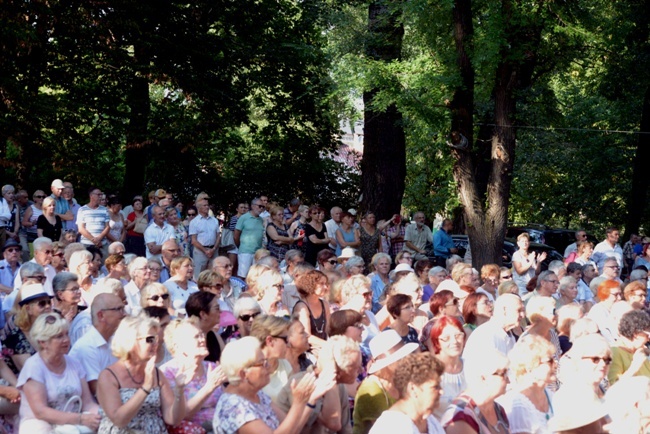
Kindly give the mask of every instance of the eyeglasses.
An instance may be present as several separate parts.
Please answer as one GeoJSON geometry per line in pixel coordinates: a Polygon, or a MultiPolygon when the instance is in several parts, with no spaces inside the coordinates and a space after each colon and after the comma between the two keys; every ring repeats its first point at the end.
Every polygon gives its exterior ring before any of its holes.
{"type": "Polygon", "coordinates": [[[610,295],[611,295],[617,298],[621,298],[622,296],[621,292],[615,292],[617,293],[611,292],[610,291],[610,295]]]}
{"type": "Polygon", "coordinates": [[[118,306],[120,307],[105,308],[100,310],[103,311],[112,311],[124,313],[125,311],[125,307],[123,306],[118,306]]]}
{"type": "Polygon", "coordinates": [[[559,286],[559,280],[545,280],[546,282],[554,284],[558,284],[559,286]]]}
{"type": "Polygon", "coordinates": [[[149,270],[152,272],[156,272],[160,273],[162,269],[158,267],[149,267],[149,270]]]}
{"type": "Polygon", "coordinates": [[[166,300],[169,298],[169,294],[165,294],[157,295],[157,294],[152,296],[148,299],[155,301],[156,303],[159,299],[166,300]]]}
{"type": "Polygon", "coordinates": [[[81,290],[81,289],[77,284],[77,286],[71,288],[67,288],[63,290],[65,291],[76,292],[80,292],[81,290]]]}
{"type": "Polygon", "coordinates": [[[445,304],[445,307],[457,306],[459,303],[459,299],[457,298],[455,298],[449,302],[445,304]]]}
{"type": "Polygon", "coordinates": [[[16,253],[22,251],[18,248],[8,248],[4,250],[7,252],[12,253],[16,253]]]}
{"type": "MultiPolygon", "coordinates": [[[[37,301],[32,302],[32,304],[36,304],[39,306],[37,307],[43,308],[49,306],[53,305],[52,304],[51,300],[49,298],[47,299],[41,299],[37,301]]],[[[56,320],[56,319],[54,316],[53,318],[56,320]]],[[[46,321],[47,323],[47,319],[46,317],[46,321]]]]}
{"type": "Polygon", "coordinates": [[[53,254],[53,256],[60,257],[60,258],[64,257],[64,253],[62,252],[58,252],[60,253],[53,254]]]}
{"type": "Polygon", "coordinates": [[[364,327],[363,323],[359,322],[354,324],[353,323],[353,327],[358,328],[356,329],[363,330],[364,328],[364,327]]]}
{"type": "Polygon", "coordinates": [[[271,285],[275,288],[279,290],[281,290],[285,288],[284,284],[273,284],[275,285],[271,285]]]}
{"type": "Polygon", "coordinates": [[[617,265],[613,266],[609,265],[611,266],[605,266],[605,268],[621,269],[619,268],[621,267],[617,265]]]}
{"type": "Polygon", "coordinates": [[[144,341],[148,344],[153,344],[158,342],[158,336],[156,336],[150,335],[152,336],[140,337],[137,339],[146,340],[144,341]]]}
{"type": "Polygon", "coordinates": [[[43,195],[34,195],[33,198],[36,199],[43,199],[47,196],[43,195]]]}
{"type": "Polygon", "coordinates": [[[505,275],[501,276],[501,279],[506,280],[512,279],[513,278],[512,274],[508,275],[505,275]]]}
{"type": "Polygon", "coordinates": [[[231,264],[227,264],[225,265],[217,265],[216,264],[217,268],[222,268],[229,269],[233,268],[233,265],[231,264]]]}
{"type": "Polygon", "coordinates": [[[136,271],[149,271],[151,270],[150,267],[146,266],[145,267],[137,268],[136,271]]]}
{"type": "Polygon", "coordinates": [[[269,362],[267,358],[265,358],[260,361],[249,365],[249,369],[251,367],[262,367],[266,369],[269,367],[269,362]]]}
{"type": "Polygon", "coordinates": [[[47,255],[51,255],[53,254],[53,250],[46,250],[42,251],[42,252],[47,255]]]}
{"type": "Polygon", "coordinates": [[[601,361],[603,361],[606,365],[610,365],[612,362],[612,358],[610,357],[589,356],[585,356],[581,358],[584,360],[588,359],[592,361],[592,363],[596,365],[597,364],[601,361]]]}
{"type": "Polygon", "coordinates": [[[30,279],[36,280],[40,283],[43,283],[47,278],[46,276],[42,275],[35,275],[31,276],[28,276],[25,278],[30,279]]]}
{"type": "Polygon", "coordinates": [[[465,338],[465,334],[463,333],[457,333],[457,334],[440,337],[437,339],[441,342],[445,343],[450,342],[452,338],[457,342],[462,342],[465,338]]]}
{"type": "Polygon", "coordinates": [[[255,312],[257,313],[240,315],[239,318],[240,319],[245,322],[247,322],[261,314],[261,312],[255,312]]]}
{"type": "Polygon", "coordinates": [[[223,285],[221,284],[217,283],[208,286],[209,289],[215,289],[221,291],[223,289],[223,285]]]}
{"type": "Polygon", "coordinates": [[[273,335],[272,337],[274,338],[283,340],[285,343],[286,345],[288,342],[288,336],[277,336],[273,335]]]}

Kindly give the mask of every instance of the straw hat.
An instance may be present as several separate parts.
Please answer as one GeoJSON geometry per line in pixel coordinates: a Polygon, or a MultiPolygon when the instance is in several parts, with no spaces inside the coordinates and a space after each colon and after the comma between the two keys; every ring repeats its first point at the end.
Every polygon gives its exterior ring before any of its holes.
{"type": "Polygon", "coordinates": [[[342,251],[340,257],[339,255],[337,259],[339,263],[346,259],[356,256],[356,250],[350,247],[345,247],[342,251]]]}
{"type": "Polygon", "coordinates": [[[369,346],[373,361],[368,370],[368,374],[372,374],[400,360],[414,351],[418,348],[418,344],[413,342],[405,344],[399,335],[395,330],[384,330],[370,341],[369,346]]]}
{"type": "Polygon", "coordinates": [[[593,389],[585,385],[580,385],[566,384],[556,392],[552,400],[552,407],[554,414],[549,423],[549,427],[552,432],[565,431],[574,429],[586,426],[606,416],[608,412],[605,405],[596,395],[593,389]]]}

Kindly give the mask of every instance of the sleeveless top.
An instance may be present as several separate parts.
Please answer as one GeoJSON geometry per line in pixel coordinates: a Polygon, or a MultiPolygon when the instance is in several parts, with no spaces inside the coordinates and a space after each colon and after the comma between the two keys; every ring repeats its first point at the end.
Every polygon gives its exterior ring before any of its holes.
{"type": "MultiPolygon", "coordinates": [[[[139,432],[150,434],[167,434],[168,430],[162,418],[160,389],[159,372],[156,367],[156,378],[158,386],[153,388],[145,400],[136,414],[125,428],[118,428],[113,423],[100,408],[100,413],[102,417],[98,431],[98,434],[129,434],[136,430],[139,432]]],[[[126,403],[140,388],[122,388],[118,378],[111,369],[105,368],[118,380],[119,391],[122,403],[126,403]]]]}
{"type": "Polygon", "coordinates": [[[109,231],[112,237],[118,240],[119,240],[121,234],[123,229],[124,229],[124,224],[123,220],[116,221],[110,218],[110,214],[109,217],[109,231]]]}
{"type": "Polygon", "coordinates": [[[286,253],[289,249],[290,245],[284,244],[278,244],[268,236],[268,227],[272,226],[276,231],[278,236],[289,237],[288,230],[286,225],[282,228],[279,227],[272,222],[269,222],[267,229],[267,236],[268,240],[267,244],[267,248],[269,251],[271,256],[275,257],[278,261],[282,261],[286,253]]]}
{"type": "Polygon", "coordinates": [[[296,306],[300,303],[305,304],[309,313],[311,331],[311,335],[322,339],[327,341],[325,305],[322,300],[318,299],[321,305],[322,312],[320,317],[315,318],[308,304],[302,300],[299,300],[294,307],[293,309],[295,313],[296,306]]]}
{"type": "MultiPolygon", "coordinates": [[[[344,241],[350,243],[355,241],[355,231],[354,233],[355,227],[351,226],[349,231],[344,231],[342,227],[337,228],[336,233],[340,232],[342,237],[344,241]]],[[[342,248],[337,242],[336,250],[335,255],[340,256],[342,252],[342,248]]]]}
{"type": "Polygon", "coordinates": [[[26,228],[26,232],[29,234],[33,234],[36,235],[37,233],[37,228],[36,224],[39,216],[43,214],[42,209],[38,209],[32,204],[30,206],[32,210],[32,214],[29,220],[30,223],[32,223],[32,227],[26,228]]]}
{"type": "Polygon", "coordinates": [[[379,239],[381,235],[380,231],[376,227],[374,234],[370,235],[361,225],[360,228],[360,255],[364,260],[366,268],[370,265],[372,258],[378,251],[378,247],[379,239]]]}

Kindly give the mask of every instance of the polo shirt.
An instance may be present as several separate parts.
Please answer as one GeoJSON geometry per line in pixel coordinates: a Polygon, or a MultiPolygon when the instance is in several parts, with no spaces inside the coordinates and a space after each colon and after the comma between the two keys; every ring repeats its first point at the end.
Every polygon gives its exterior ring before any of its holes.
{"type": "MultiPolygon", "coordinates": [[[[427,241],[432,241],[432,233],[430,228],[423,224],[421,229],[418,230],[417,223],[413,223],[407,227],[405,233],[404,241],[410,241],[414,245],[420,249],[425,249],[427,241]]],[[[409,252],[413,254],[419,253],[414,250],[409,248],[405,243],[404,250],[409,252]]]]}
{"type": "Polygon", "coordinates": [[[58,214],[65,214],[70,209],[69,206],[68,202],[63,196],[57,197],[56,195],[52,194],[51,193],[51,198],[55,200],[55,213],[58,214]]]}
{"type": "Polygon", "coordinates": [[[244,254],[254,254],[258,249],[262,248],[262,244],[264,233],[264,223],[262,217],[255,217],[249,212],[239,218],[236,225],[236,230],[241,231],[240,238],[239,253],[244,254]]]}

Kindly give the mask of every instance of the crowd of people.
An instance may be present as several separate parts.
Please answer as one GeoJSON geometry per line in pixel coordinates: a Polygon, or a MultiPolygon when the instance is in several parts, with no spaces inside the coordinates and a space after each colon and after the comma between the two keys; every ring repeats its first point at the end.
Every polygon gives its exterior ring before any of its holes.
{"type": "Polygon", "coordinates": [[[424,213],[379,220],[373,213],[305,205],[297,198],[282,206],[262,195],[238,204],[229,219],[214,214],[207,194],[201,193],[187,209],[163,189],[150,192],[147,206],[139,195],[123,210],[120,199],[91,187],[87,205],[78,205],[72,184],[57,179],[51,183],[51,196],[37,189],[30,202],[27,192],[3,185],[0,206],[0,299],[0,433],[187,433],[244,434],[275,433],[445,433],[449,434],[528,433],[587,433],[640,434],[650,432],[650,379],[647,251],[650,239],[635,236],[622,249],[617,228],[608,228],[606,240],[594,247],[579,230],[563,261],[552,261],[530,250],[528,234],[520,234],[510,268],[485,263],[478,271],[460,257],[451,237],[453,223],[445,218],[437,230],[426,225],[424,213]]]}

